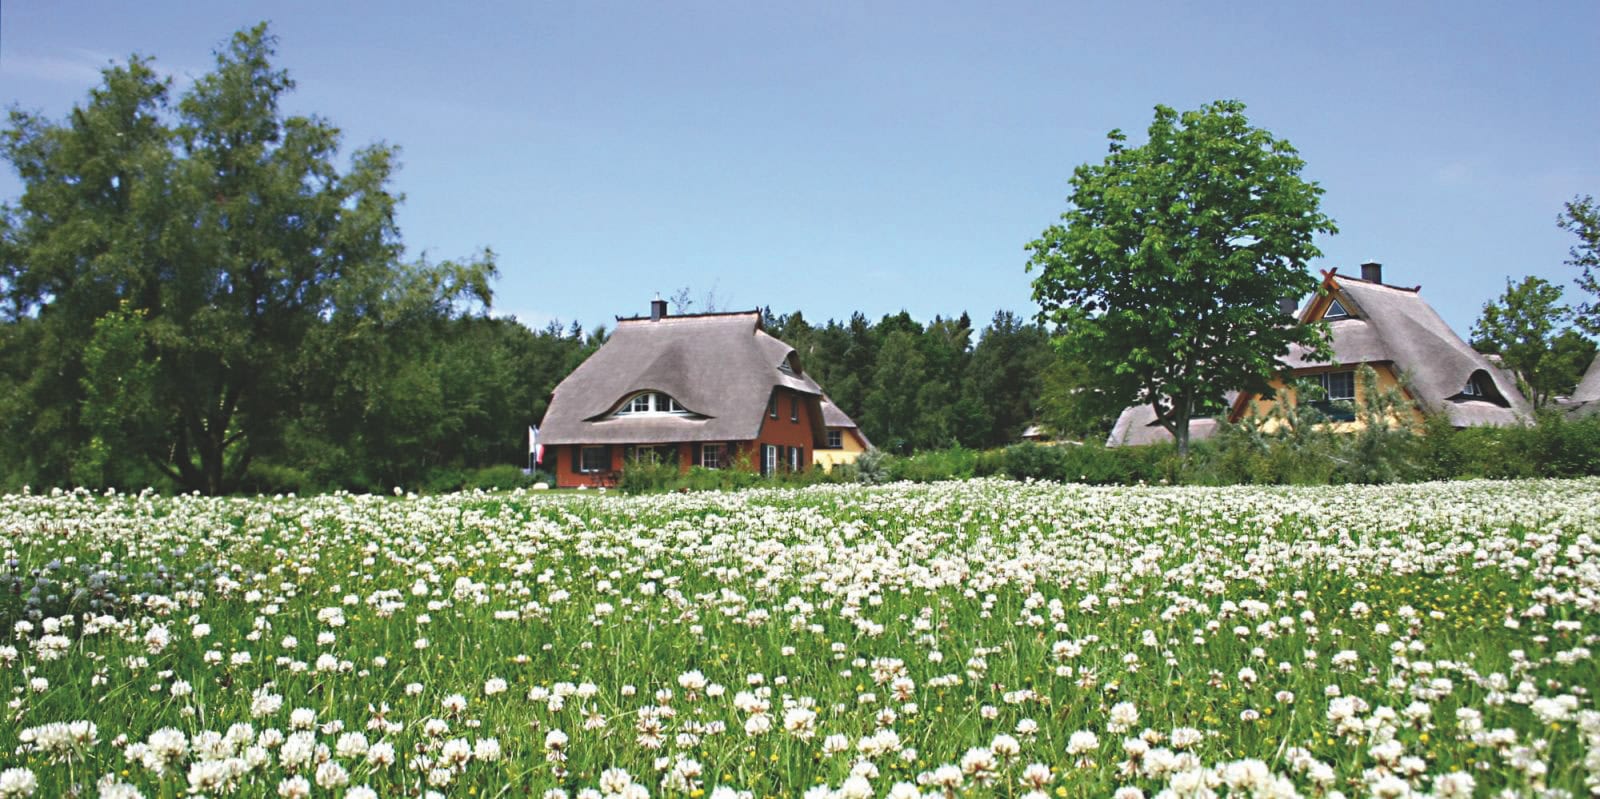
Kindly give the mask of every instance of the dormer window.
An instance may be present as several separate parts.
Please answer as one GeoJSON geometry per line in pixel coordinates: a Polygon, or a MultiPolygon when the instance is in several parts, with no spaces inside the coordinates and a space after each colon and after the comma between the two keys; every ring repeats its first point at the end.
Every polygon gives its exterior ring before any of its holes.
{"type": "Polygon", "coordinates": [[[1486,393],[1479,382],[1478,375],[1474,373],[1469,379],[1461,392],[1463,396],[1472,397],[1484,397],[1486,393]]]}
{"type": "Polygon", "coordinates": [[[688,415],[688,411],[681,406],[675,399],[663,393],[657,392],[646,392],[634,396],[623,403],[621,407],[616,411],[615,415],[620,416],[652,414],[659,415],[688,415]]]}
{"type": "Polygon", "coordinates": [[[1324,320],[1333,320],[1350,318],[1350,314],[1338,299],[1333,299],[1323,317],[1324,320]]]}

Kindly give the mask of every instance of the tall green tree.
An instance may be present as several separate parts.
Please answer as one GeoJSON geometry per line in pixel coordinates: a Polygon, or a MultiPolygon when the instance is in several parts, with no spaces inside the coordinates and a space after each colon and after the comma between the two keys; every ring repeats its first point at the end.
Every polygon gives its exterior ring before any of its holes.
{"type": "Polygon", "coordinates": [[[1575,283],[1592,297],[1578,306],[1575,317],[1577,324],[1591,335],[1600,335],[1600,273],[1600,222],[1600,206],[1592,196],[1584,195],[1566,203],[1557,223],[1560,228],[1574,234],[1579,239],[1570,249],[1567,264],[1582,270],[1575,283]]]}
{"type": "Polygon", "coordinates": [[[872,377],[871,387],[866,397],[864,418],[859,422],[881,449],[898,452],[910,452],[927,433],[919,427],[924,417],[922,402],[928,399],[926,361],[919,349],[916,336],[908,330],[898,328],[884,338],[872,377]]]}
{"type": "MultiPolygon", "coordinates": [[[[1474,347],[1484,352],[1498,354],[1503,364],[1515,374],[1519,386],[1537,408],[1544,408],[1556,395],[1569,392],[1578,381],[1573,362],[1577,356],[1571,343],[1558,348],[1558,339],[1570,331],[1566,324],[1573,318],[1572,310],[1562,303],[1562,289],[1543,279],[1530,275],[1515,285],[1508,278],[1505,293],[1495,300],[1486,303],[1472,330],[1474,347]]],[[[1581,371],[1586,361],[1575,368],[1581,371]]]]}
{"type": "Polygon", "coordinates": [[[963,379],[957,411],[959,419],[957,437],[963,445],[971,447],[994,447],[1016,442],[1026,427],[1039,420],[1045,373],[1054,357],[1049,345],[1049,336],[1044,329],[1009,311],[998,311],[983,331],[973,351],[963,379]]]}
{"type": "Polygon", "coordinates": [[[453,314],[463,303],[487,306],[494,265],[488,254],[471,262],[405,266],[394,218],[397,199],[388,189],[395,151],[383,144],[357,149],[347,169],[337,167],[340,131],[321,118],[283,115],[279,106],[294,82],[272,63],[274,39],[263,25],[236,34],[216,55],[215,67],[172,103],[169,84],[142,58],[105,70],[103,83],[61,123],[14,111],[0,147],[23,181],[24,195],[0,214],[0,301],[9,322],[0,346],[8,370],[31,375],[3,398],[11,442],[37,453],[10,465],[42,482],[61,482],[81,476],[81,464],[137,461],[184,488],[222,494],[242,485],[255,460],[283,453],[291,422],[365,356],[379,348],[384,327],[407,314],[453,314]]]}
{"type": "Polygon", "coordinates": [[[1319,326],[1298,326],[1278,310],[1279,299],[1306,295],[1318,285],[1306,265],[1319,254],[1313,236],[1337,232],[1334,223],[1318,209],[1322,188],[1300,176],[1305,163],[1289,143],[1249,124],[1240,101],[1219,101],[1182,114],[1158,105],[1145,144],[1131,147],[1119,129],[1109,133],[1110,152],[1102,163],[1081,165],[1073,173],[1068,211],[1029,245],[1034,297],[1043,319],[1062,328],[1058,343],[1063,353],[1103,379],[1105,393],[1116,402],[1149,404],[1186,455],[1191,418],[1230,389],[1264,390],[1291,343],[1327,354],[1326,331],[1319,326]]]}

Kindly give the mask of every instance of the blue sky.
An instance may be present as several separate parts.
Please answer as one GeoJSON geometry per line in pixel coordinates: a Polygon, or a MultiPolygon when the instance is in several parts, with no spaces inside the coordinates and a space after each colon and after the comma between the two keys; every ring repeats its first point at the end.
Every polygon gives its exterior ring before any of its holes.
{"type": "MultiPolygon", "coordinates": [[[[1321,241],[1323,269],[1383,261],[1388,283],[1423,286],[1424,294],[1462,334],[1508,278],[1536,274],[1570,287],[1574,270],[1562,264],[1572,237],[1554,226],[1563,201],[1600,190],[1600,3],[1038,3],[742,3],[100,2],[14,0],[0,9],[0,101],[60,118],[87,93],[106,61],[146,53],[182,84],[210,68],[212,51],[234,30],[268,19],[280,39],[278,61],[299,83],[287,110],[322,115],[344,129],[347,147],[383,140],[402,147],[400,227],[411,253],[448,259],[488,245],[500,255],[496,309],[537,325],[553,317],[592,325],[646,310],[653,292],[713,292],[724,308],[800,309],[810,320],[907,310],[920,319],[968,311],[981,323],[997,309],[1033,312],[1023,246],[1063,212],[1072,168],[1103,157],[1110,128],[1141,135],[1157,102],[1185,110],[1222,97],[1246,101],[1252,121],[1297,146],[1342,233],[1321,241]]],[[[21,185],[8,170],[0,179],[0,198],[17,198],[21,185]]]]}

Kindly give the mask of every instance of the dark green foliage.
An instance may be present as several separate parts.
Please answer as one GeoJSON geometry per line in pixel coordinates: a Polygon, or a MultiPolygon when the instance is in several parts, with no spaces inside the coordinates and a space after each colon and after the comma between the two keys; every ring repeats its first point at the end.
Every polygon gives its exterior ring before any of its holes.
{"type": "Polygon", "coordinates": [[[891,457],[886,460],[885,469],[889,481],[933,482],[942,480],[970,478],[974,476],[978,452],[957,446],[947,449],[926,450],[904,457],[891,457]]]}
{"type": "Polygon", "coordinates": [[[1281,298],[1306,296],[1318,285],[1306,265],[1319,254],[1313,236],[1335,232],[1333,221],[1318,211],[1321,187],[1300,177],[1304,163],[1288,143],[1250,125],[1239,101],[1218,101],[1185,113],[1157,105],[1146,143],[1130,147],[1121,131],[1111,131],[1109,153],[1102,163],[1081,165],[1073,172],[1068,211],[1026,248],[1031,252],[1028,269],[1039,271],[1032,286],[1043,317],[1062,329],[1056,340],[1069,360],[1085,364],[1113,405],[1150,404],[1183,453],[1187,453],[1189,423],[1230,389],[1261,391],[1278,368],[1276,357],[1296,343],[1326,355],[1326,328],[1296,324],[1277,308],[1281,298]]]}
{"type": "Polygon", "coordinates": [[[652,493],[674,488],[680,476],[678,465],[647,457],[629,460],[625,463],[617,484],[618,490],[629,494],[652,493]]]}
{"type": "Polygon", "coordinates": [[[1235,424],[1222,426],[1215,438],[1196,449],[1197,456],[1182,476],[1185,481],[1208,484],[1285,484],[1386,483],[1418,478],[1427,471],[1420,463],[1419,425],[1414,424],[1416,406],[1397,389],[1381,388],[1374,370],[1363,366],[1356,379],[1362,402],[1327,405],[1319,401],[1320,388],[1304,380],[1291,387],[1299,402],[1277,402],[1265,417],[1248,417],[1235,424]],[[1349,427],[1330,423],[1337,419],[1349,420],[1349,427]]]}
{"type": "Polygon", "coordinates": [[[1555,396],[1571,393],[1593,356],[1594,344],[1564,325],[1574,317],[1571,309],[1561,303],[1562,290],[1544,279],[1529,276],[1514,286],[1508,278],[1505,293],[1496,300],[1485,304],[1472,332],[1474,349],[1500,355],[1503,364],[1515,374],[1519,387],[1537,409],[1546,407],[1555,396]]]}
{"type": "Polygon", "coordinates": [[[1440,420],[1431,420],[1420,450],[1421,459],[1431,478],[1484,478],[1503,479],[1545,477],[1574,477],[1600,474],[1600,415],[1573,420],[1556,413],[1541,414],[1536,425],[1513,428],[1471,428],[1455,430],[1440,420]]]}
{"type": "Polygon", "coordinates": [[[61,123],[16,110],[0,137],[0,153],[21,177],[23,195],[0,211],[0,430],[10,444],[0,452],[0,485],[124,487],[226,492],[459,486],[472,483],[477,467],[525,463],[524,426],[538,418],[553,386],[592,348],[579,327],[569,336],[558,325],[536,334],[515,323],[487,318],[496,264],[488,250],[466,262],[406,262],[394,219],[399,198],[389,191],[396,150],[381,144],[355,149],[344,169],[335,163],[342,146],[339,130],[320,117],[286,116],[279,107],[295,84],[271,63],[275,42],[262,25],[237,34],[218,52],[215,67],[176,99],[148,60],[105,69],[103,82],[61,123]]]}
{"type": "Polygon", "coordinates": [[[1593,197],[1585,195],[1566,203],[1557,221],[1560,228],[1574,234],[1579,240],[1570,247],[1567,265],[1580,269],[1580,276],[1574,281],[1578,287],[1589,294],[1589,299],[1576,309],[1577,323],[1591,335],[1600,335],[1600,273],[1600,233],[1600,206],[1593,197]]]}

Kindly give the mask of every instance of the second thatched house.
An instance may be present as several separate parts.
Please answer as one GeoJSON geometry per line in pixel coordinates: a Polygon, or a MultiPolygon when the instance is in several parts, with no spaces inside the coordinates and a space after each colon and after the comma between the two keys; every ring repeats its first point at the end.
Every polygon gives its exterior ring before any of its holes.
{"type": "MultiPolygon", "coordinates": [[[[1420,295],[1420,287],[1399,287],[1383,283],[1381,264],[1366,263],[1359,278],[1328,271],[1318,292],[1298,314],[1300,324],[1328,323],[1334,357],[1328,361],[1313,359],[1303,348],[1295,347],[1281,358],[1284,369],[1272,383],[1272,395],[1235,392],[1228,394],[1225,418],[1231,422],[1270,411],[1274,403],[1298,401],[1287,383],[1305,379],[1319,384],[1328,415],[1336,422],[1351,418],[1336,403],[1362,404],[1364,391],[1359,377],[1361,366],[1371,367],[1381,389],[1396,388],[1417,405],[1417,413],[1440,413],[1456,427],[1523,424],[1531,419],[1531,407],[1517,387],[1513,376],[1464,342],[1420,295]]],[[[1171,439],[1148,406],[1125,408],[1106,443],[1111,446],[1152,443],[1171,439]]],[[[1191,438],[1202,439],[1215,432],[1215,421],[1205,419],[1191,426],[1191,438]]]]}

